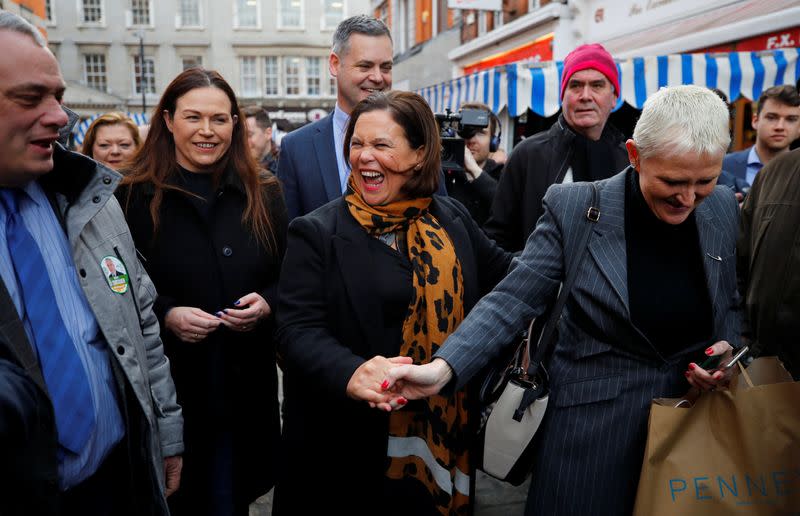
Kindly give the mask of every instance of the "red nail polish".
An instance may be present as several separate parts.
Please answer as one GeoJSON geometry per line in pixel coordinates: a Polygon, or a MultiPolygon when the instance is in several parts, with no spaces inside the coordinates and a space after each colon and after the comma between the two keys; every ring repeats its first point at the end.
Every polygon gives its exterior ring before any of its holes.
{"type": "Polygon", "coordinates": [[[692,363],[690,363],[688,367],[689,367],[690,370],[694,370],[697,367],[696,364],[692,363]]]}
{"type": "Polygon", "coordinates": [[[397,403],[400,405],[404,405],[408,402],[405,398],[401,397],[397,399],[397,403]]]}
{"type": "Polygon", "coordinates": [[[713,348],[710,347],[705,350],[705,354],[710,356],[711,355],[713,354],[713,348]]]}
{"type": "Polygon", "coordinates": [[[384,381],[381,385],[381,389],[384,390],[388,388],[389,384],[388,380],[384,380],[384,381]]]}

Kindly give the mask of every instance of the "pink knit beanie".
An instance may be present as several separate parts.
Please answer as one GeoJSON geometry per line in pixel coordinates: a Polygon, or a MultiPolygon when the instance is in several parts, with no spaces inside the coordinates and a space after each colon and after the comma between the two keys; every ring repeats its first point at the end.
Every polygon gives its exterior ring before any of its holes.
{"type": "Polygon", "coordinates": [[[606,50],[601,44],[585,44],[576,48],[566,56],[563,62],[563,69],[560,98],[563,98],[565,89],[570,77],[576,72],[587,69],[594,69],[606,76],[613,86],[617,97],[620,93],[620,89],[617,66],[611,55],[606,50]]]}

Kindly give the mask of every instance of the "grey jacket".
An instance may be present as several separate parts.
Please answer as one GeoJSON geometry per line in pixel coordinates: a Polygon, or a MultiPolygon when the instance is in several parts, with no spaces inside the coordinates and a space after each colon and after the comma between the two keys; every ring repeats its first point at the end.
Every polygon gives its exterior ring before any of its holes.
{"type": "MultiPolygon", "coordinates": [[[[154,503],[164,515],[168,512],[163,492],[164,478],[163,458],[181,454],[183,450],[183,419],[170,372],[170,364],[163,351],[157,319],[152,309],[157,292],[137,257],[137,252],[121,209],[113,193],[121,178],[119,174],[78,153],[67,151],[57,145],[54,157],[55,168],[38,180],[45,190],[68,237],[80,283],[109,347],[112,364],[127,421],[126,431],[132,451],[142,453],[149,467],[149,475],[160,487],[160,499],[154,503]],[[123,261],[129,278],[129,285],[126,292],[119,294],[111,290],[101,266],[103,259],[109,255],[123,261]]],[[[15,311],[4,310],[0,317],[0,336],[7,342],[16,361],[46,393],[45,383],[35,354],[15,311]]],[[[7,297],[4,288],[0,292],[7,297]]]]}
{"type": "MultiPolygon", "coordinates": [[[[581,257],[575,282],[558,325],[558,339],[549,362],[550,396],[545,418],[539,430],[533,460],[533,479],[525,515],[631,514],[645,446],[649,408],[653,398],[680,396],[690,388],[683,375],[689,362],[701,360],[707,344],[687,342],[684,349],[671,356],[663,356],[630,320],[624,216],[626,171],[597,183],[600,219],[592,228],[586,251],[578,248],[582,228],[589,223],[585,215],[592,200],[589,182],[550,186],[544,200],[544,213],[521,255],[513,261],[508,275],[476,307],[436,353],[453,367],[458,388],[477,373],[503,346],[513,342],[529,318],[539,316],[556,295],[560,284],[573,259],[581,257]]],[[[724,339],[737,347],[740,328],[739,298],[736,288],[735,255],[738,207],[731,189],[719,186],[694,210],[709,297],[712,305],[714,341],[724,339]]]]}

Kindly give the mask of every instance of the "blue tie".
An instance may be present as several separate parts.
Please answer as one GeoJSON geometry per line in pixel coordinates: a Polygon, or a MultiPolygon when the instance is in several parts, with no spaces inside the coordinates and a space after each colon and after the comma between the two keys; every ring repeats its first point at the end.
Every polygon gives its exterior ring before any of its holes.
{"type": "Polygon", "coordinates": [[[9,251],[22,295],[24,310],[31,327],[43,374],[54,409],[59,443],[68,450],[77,454],[83,450],[95,425],[93,403],[87,375],[59,311],[55,296],[39,246],[25,226],[20,215],[18,202],[21,197],[27,195],[24,191],[15,189],[0,189],[0,200],[7,214],[6,236],[9,251]]]}

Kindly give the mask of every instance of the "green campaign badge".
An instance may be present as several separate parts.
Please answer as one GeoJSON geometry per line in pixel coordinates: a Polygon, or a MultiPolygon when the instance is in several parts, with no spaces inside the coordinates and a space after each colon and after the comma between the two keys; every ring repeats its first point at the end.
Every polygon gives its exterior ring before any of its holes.
{"type": "Polygon", "coordinates": [[[112,291],[118,294],[123,294],[128,291],[129,281],[127,271],[122,261],[118,258],[114,256],[106,256],[101,259],[100,265],[107,282],[112,291]]]}

